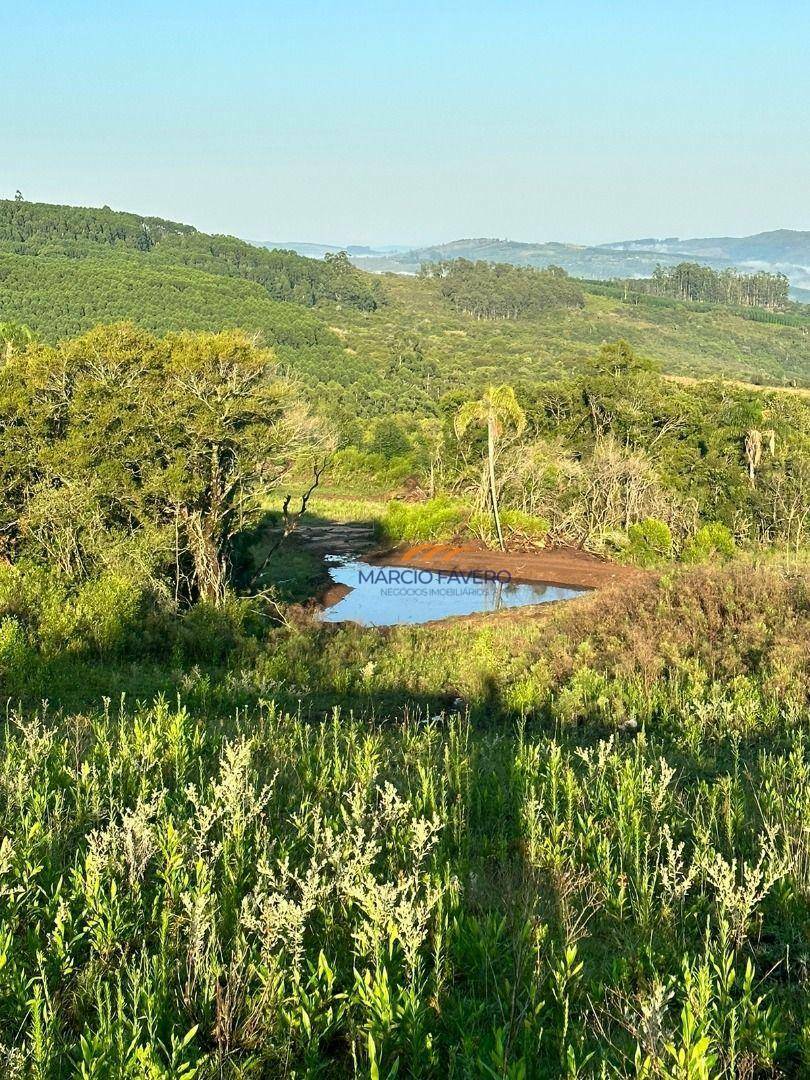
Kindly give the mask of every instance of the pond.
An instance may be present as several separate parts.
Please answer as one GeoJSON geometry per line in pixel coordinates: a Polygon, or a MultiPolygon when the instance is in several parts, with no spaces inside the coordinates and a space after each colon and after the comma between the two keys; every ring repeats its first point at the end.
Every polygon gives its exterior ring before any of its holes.
{"type": "Polygon", "coordinates": [[[388,626],[400,624],[417,624],[451,617],[570,599],[587,590],[575,587],[512,581],[507,571],[437,571],[408,566],[374,565],[364,561],[333,556],[326,559],[331,563],[329,571],[334,583],[350,590],[333,604],[321,611],[321,621],[336,622],[350,621],[367,626],[388,626]]]}

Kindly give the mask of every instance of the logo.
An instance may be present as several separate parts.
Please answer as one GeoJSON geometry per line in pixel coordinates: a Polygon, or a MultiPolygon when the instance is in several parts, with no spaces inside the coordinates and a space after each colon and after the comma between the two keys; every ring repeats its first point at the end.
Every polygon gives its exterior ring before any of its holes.
{"type": "Polygon", "coordinates": [[[389,585],[413,585],[428,586],[437,583],[445,586],[452,585],[471,586],[497,583],[506,584],[511,583],[511,573],[506,570],[495,571],[491,570],[477,571],[436,571],[406,567],[371,567],[367,569],[360,569],[358,573],[358,584],[389,585]]]}
{"type": "Polygon", "coordinates": [[[498,591],[511,582],[511,574],[505,570],[439,571],[407,567],[364,567],[358,570],[357,584],[377,587],[379,596],[388,598],[393,597],[423,598],[428,597],[479,597],[482,589],[498,591]]]}

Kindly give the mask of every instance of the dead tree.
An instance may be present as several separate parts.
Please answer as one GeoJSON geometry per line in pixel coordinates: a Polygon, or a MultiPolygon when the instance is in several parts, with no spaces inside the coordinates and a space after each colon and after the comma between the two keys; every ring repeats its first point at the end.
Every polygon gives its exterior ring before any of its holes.
{"type": "Polygon", "coordinates": [[[302,495],[299,509],[293,512],[290,508],[293,496],[289,493],[285,496],[282,508],[282,530],[275,542],[270,546],[261,563],[251,578],[251,586],[255,584],[261,577],[272,558],[292,533],[296,531],[300,521],[306,510],[311,497],[319,485],[321,477],[327,466],[325,459],[320,465],[316,463],[313,467],[313,478],[311,484],[302,495]]]}
{"type": "Polygon", "coordinates": [[[752,489],[756,484],[756,472],[760,465],[764,447],[772,456],[775,452],[775,433],[772,429],[764,430],[751,428],[745,433],[744,442],[745,456],[748,470],[749,482],[752,489]]]}

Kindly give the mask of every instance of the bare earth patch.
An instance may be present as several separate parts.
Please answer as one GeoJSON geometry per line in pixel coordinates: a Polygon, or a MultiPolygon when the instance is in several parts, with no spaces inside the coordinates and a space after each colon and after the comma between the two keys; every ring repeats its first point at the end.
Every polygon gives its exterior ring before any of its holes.
{"type": "Polygon", "coordinates": [[[646,576],[645,572],[636,568],[616,564],[575,549],[557,549],[534,552],[498,552],[473,544],[423,543],[411,546],[402,546],[370,558],[369,561],[381,564],[413,566],[427,570],[464,572],[507,571],[513,581],[588,588],[598,588],[613,584],[638,580],[646,576]]]}

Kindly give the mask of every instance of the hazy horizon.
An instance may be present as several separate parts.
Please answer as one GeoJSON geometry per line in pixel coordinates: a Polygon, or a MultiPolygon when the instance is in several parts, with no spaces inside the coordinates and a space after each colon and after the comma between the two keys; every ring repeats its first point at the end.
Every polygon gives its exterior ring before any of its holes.
{"type": "MultiPolygon", "coordinates": [[[[463,240],[488,239],[527,244],[567,243],[584,247],[599,246],[648,239],[657,241],[672,240],[680,241],[734,238],[781,231],[810,232],[810,228],[802,229],[789,226],[777,225],[745,234],[711,232],[701,235],[678,235],[674,233],[662,233],[656,236],[644,236],[638,232],[607,240],[591,241],[577,241],[554,238],[542,238],[522,236],[497,236],[493,233],[484,231],[464,236],[451,236],[420,242],[409,242],[385,237],[376,241],[357,241],[351,236],[336,239],[332,237],[305,238],[297,237],[259,237],[239,234],[231,230],[217,230],[222,235],[230,235],[255,245],[276,244],[280,246],[291,244],[341,249],[347,247],[367,247],[371,249],[397,248],[407,250],[442,246],[463,240]]],[[[128,206],[112,206],[108,203],[65,203],[55,199],[36,198],[24,193],[24,201],[56,205],[68,205],[90,209],[106,206],[116,212],[141,214],[145,217],[168,217],[158,211],[128,206]]],[[[215,231],[205,229],[196,222],[175,215],[168,218],[182,224],[190,225],[203,232],[215,231]]],[[[0,199],[12,200],[16,193],[16,189],[12,192],[0,191],[0,199]]]]}
{"type": "Polygon", "coordinates": [[[749,233],[723,234],[712,232],[701,235],[679,235],[672,233],[665,233],[655,236],[636,233],[607,240],[588,242],[549,238],[506,236],[497,236],[493,233],[481,232],[464,236],[456,236],[412,244],[389,238],[373,242],[368,241],[358,242],[350,237],[335,241],[329,238],[312,239],[267,237],[263,238],[239,237],[253,244],[282,243],[329,247],[362,246],[372,248],[402,248],[406,250],[439,247],[458,241],[482,239],[490,239],[510,243],[535,244],[566,243],[584,247],[595,247],[631,241],[654,240],[658,242],[669,240],[685,243],[694,240],[704,240],[745,237],[777,232],[810,232],[810,227],[803,229],[778,225],[749,233]]]}
{"type": "Polygon", "coordinates": [[[651,10],[640,3],[558,5],[517,1],[493,11],[490,4],[360,3],[348,10],[317,1],[295,12],[278,3],[243,3],[228,11],[206,1],[103,5],[97,0],[64,0],[34,10],[19,6],[5,15],[6,38],[23,46],[7,50],[0,78],[7,114],[0,137],[0,191],[38,201],[109,206],[188,222],[205,231],[287,242],[421,246],[469,236],[595,244],[639,237],[747,235],[776,228],[810,229],[810,143],[799,134],[806,129],[810,83],[803,45],[810,34],[810,10],[794,2],[779,4],[778,17],[763,21],[761,7],[745,2],[651,10]]]}

